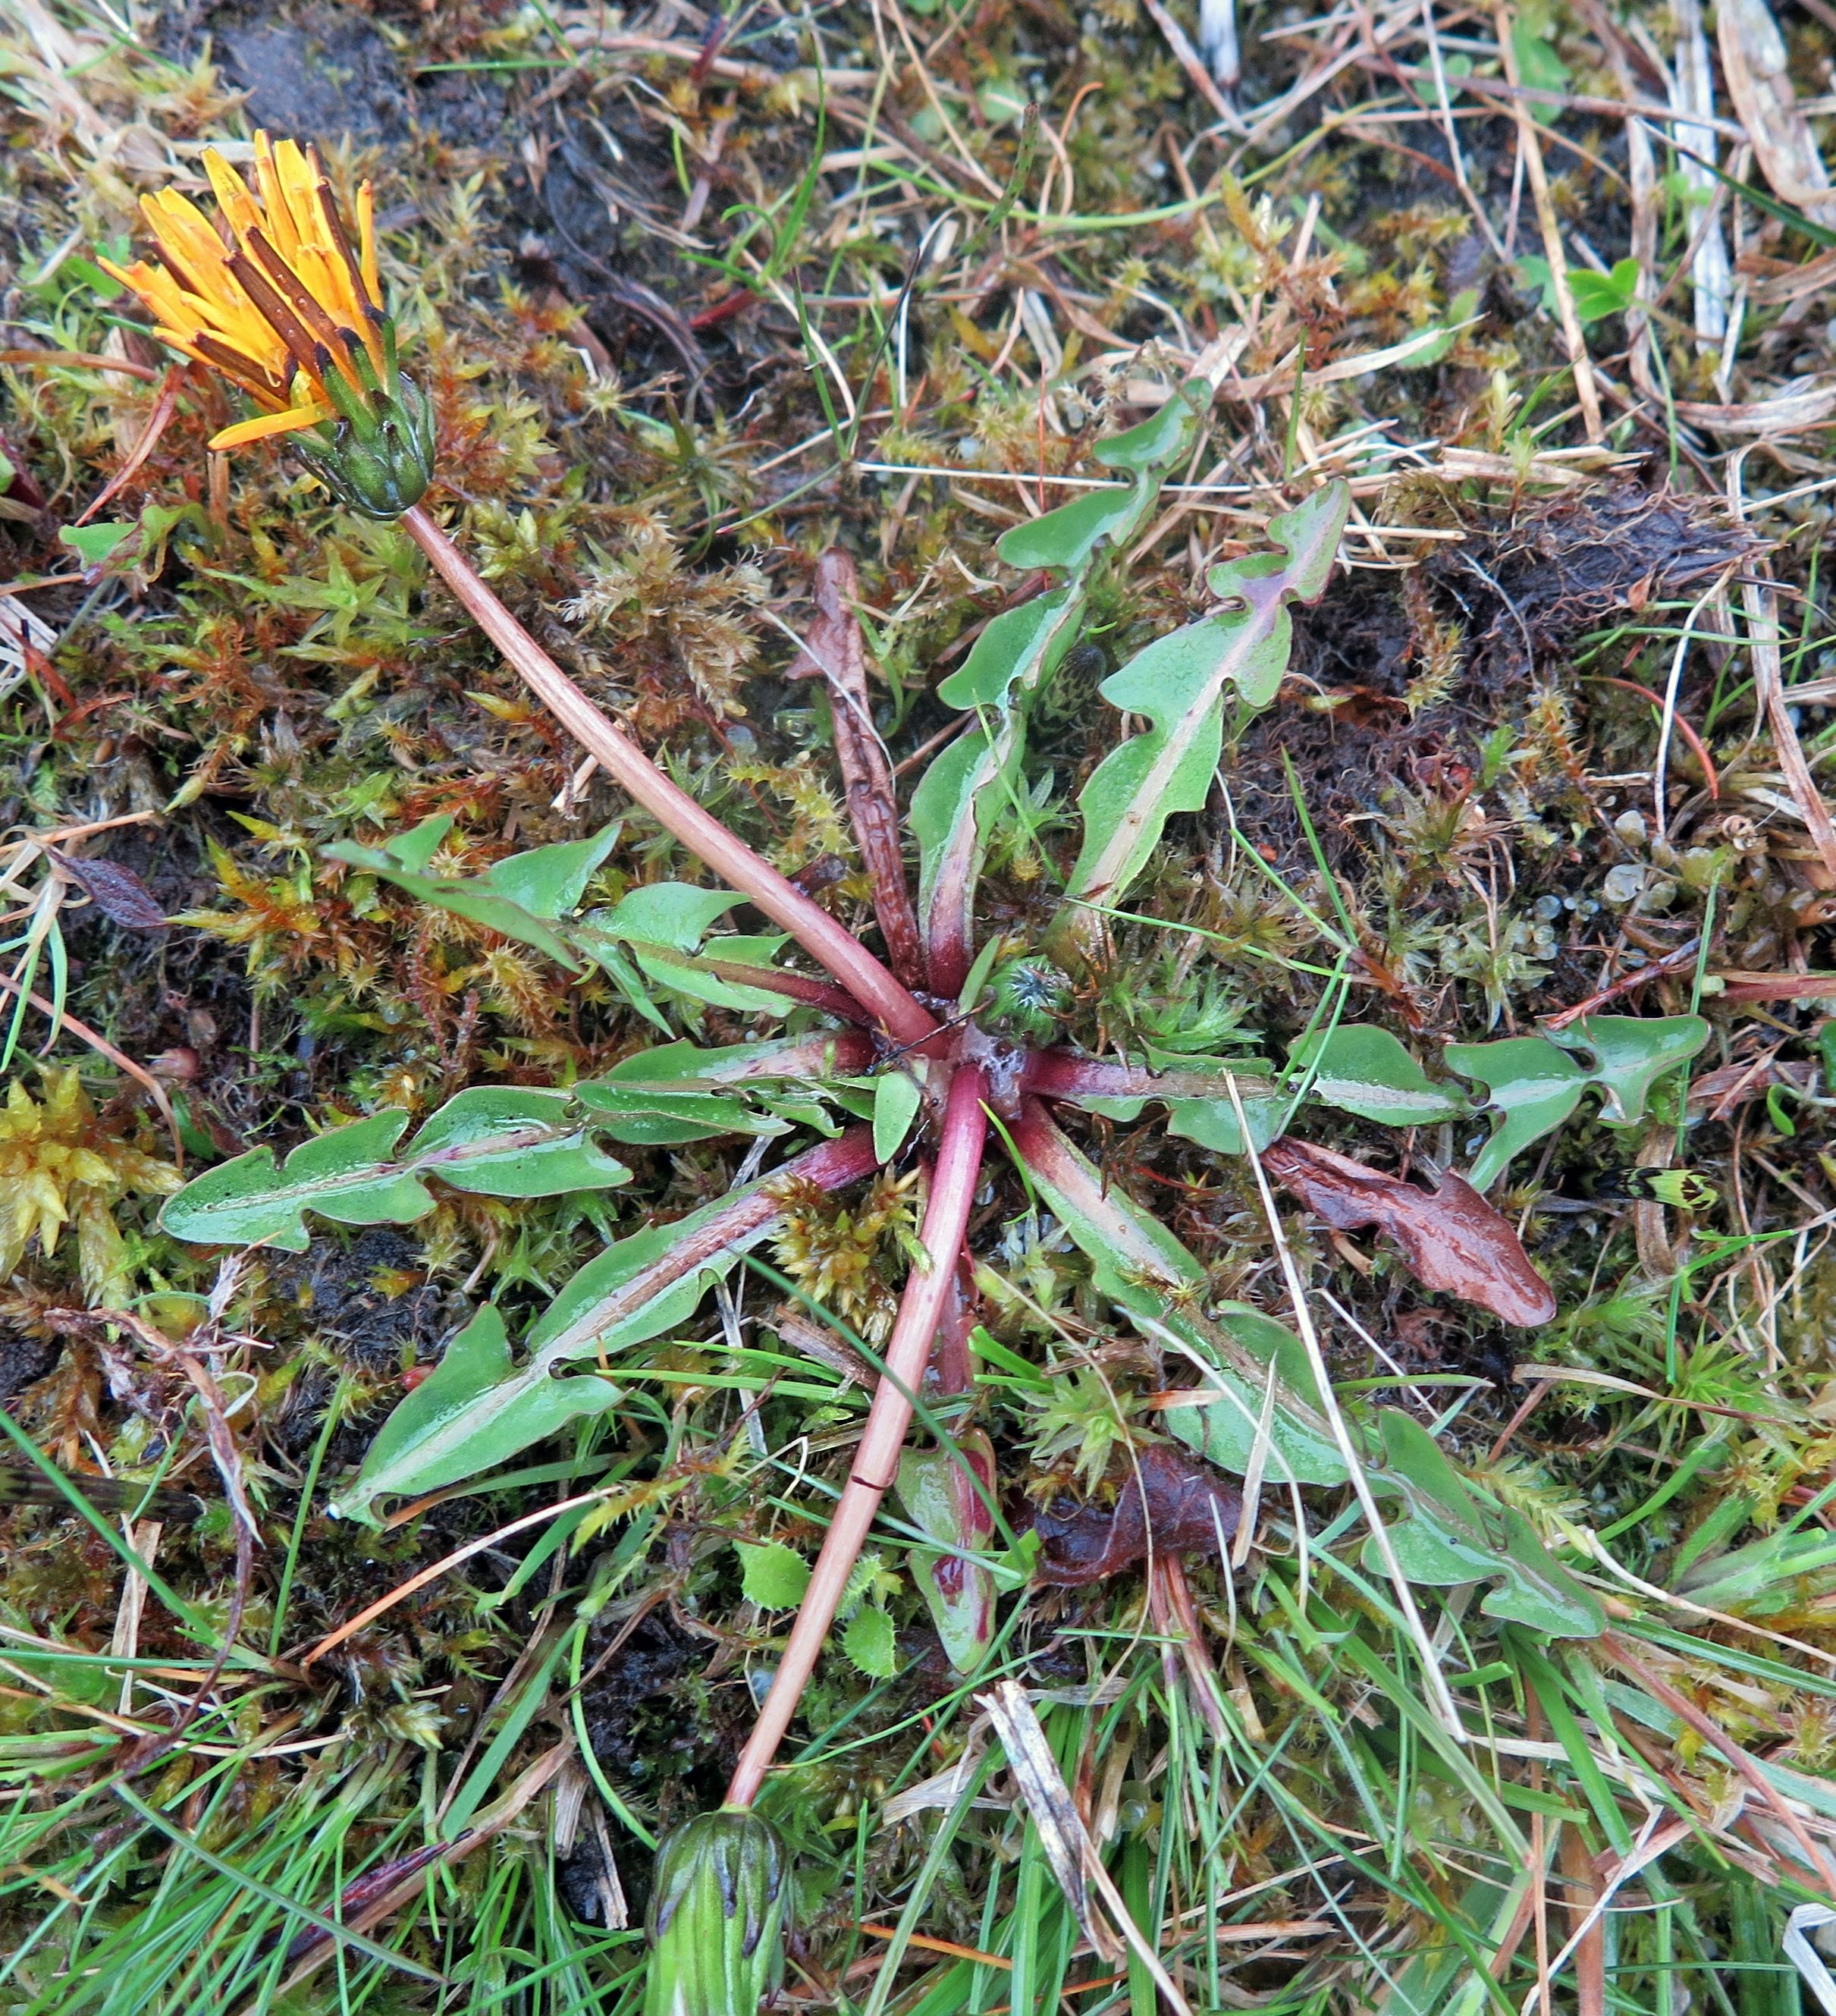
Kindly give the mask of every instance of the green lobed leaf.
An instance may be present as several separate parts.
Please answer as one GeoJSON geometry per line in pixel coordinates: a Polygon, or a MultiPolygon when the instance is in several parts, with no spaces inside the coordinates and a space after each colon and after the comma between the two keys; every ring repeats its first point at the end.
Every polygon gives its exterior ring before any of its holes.
{"type": "Polygon", "coordinates": [[[589,880],[616,844],[621,827],[615,822],[598,833],[578,841],[553,844],[523,852],[493,864],[480,878],[488,888],[538,918],[553,921],[571,913],[581,902],[589,880]]]}
{"type": "Polygon", "coordinates": [[[1017,790],[1024,754],[1025,703],[1046,685],[1077,635],[1085,610],[1082,592],[1074,582],[994,618],[977,640],[965,664],[939,689],[947,704],[982,709],[985,718],[935,758],[913,794],[908,817],[919,851],[919,913],[934,943],[952,937],[967,948],[970,936],[974,889],[992,823],[1010,790],[1017,790]]]}
{"type": "Polygon", "coordinates": [[[1200,1406],[1168,1409],[1162,1419],[1168,1432],[1218,1466],[1240,1475],[1247,1474],[1261,1447],[1263,1474],[1272,1482],[1337,1485],[1349,1481],[1345,1460],[1319,1408],[1318,1390],[1301,1341],[1283,1326],[1244,1305],[1228,1305],[1213,1313],[1213,1326],[1237,1347],[1237,1363],[1229,1363],[1214,1348],[1199,1348],[1208,1369],[1204,1384],[1215,1388],[1217,1397],[1200,1406]],[[1269,1415],[1265,1448],[1262,1421],[1269,1415]]]}
{"type": "Polygon", "coordinates": [[[460,1092],[428,1120],[412,1141],[404,1157],[458,1190],[506,1198],[530,1198],[617,1187],[630,1180],[631,1170],[596,1146],[583,1126],[568,1125],[572,1096],[567,1092],[488,1085],[460,1092]]]}
{"type": "Polygon", "coordinates": [[[1188,380],[1148,418],[1132,427],[1095,443],[1093,457],[1102,466],[1140,475],[1163,470],[1188,455],[1193,447],[1198,425],[1208,411],[1214,395],[1211,387],[1201,379],[1188,380]]]}
{"type": "Polygon", "coordinates": [[[160,1223],[172,1236],[195,1244],[275,1246],[297,1252],[307,1248],[306,1211],[346,1224],[402,1223],[417,1219],[433,1207],[425,1179],[435,1176],[453,1188],[495,1196],[529,1197],[612,1187],[628,1180],[629,1170],[593,1145],[579,1121],[571,1119],[568,1094],[531,1089],[480,1086],[459,1094],[427,1120],[405,1152],[396,1149],[409,1116],[390,1108],[300,1145],[279,1166],[271,1148],[260,1147],[201,1174],[166,1201],[160,1223]]]}
{"type": "Polygon", "coordinates": [[[1039,517],[1011,527],[997,540],[996,553],[1005,564],[1019,569],[1051,569],[1071,573],[1082,570],[1102,542],[1116,540],[1138,516],[1139,488],[1133,488],[1089,491],[1039,517]]]}
{"type": "Polygon", "coordinates": [[[759,1110],[740,1096],[687,1088],[677,1093],[589,1080],[575,1087],[575,1096],[612,1139],[635,1146],[671,1145],[735,1133],[770,1137],[787,1132],[787,1122],[772,1113],[759,1110]]]}
{"type": "Polygon", "coordinates": [[[618,947],[623,945],[649,980],[674,993],[747,1013],[787,1013],[795,1003],[780,992],[747,986],[713,970],[718,965],[769,967],[787,940],[784,934],[707,936],[715,923],[745,899],[735,892],[665,881],[634,889],[611,909],[592,913],[574,935],[627,992],[643,991],[618,947]]]}
{"type": "Polygon", "coordinates": [[[981,707],[1005,708],[1017,684],[1035,682],[1055,646],[1060,656],[1082,611],[1082,597],[1075,588],[1064,585],[992,617],[976,639],[963,664],[938,685],[938,697],[947,707],[963,710],[981,707]]]}
{"type": "Polygon", "coordinates": [[[1659,1079],[1697,1057],[1709,1039],[1710,1024],[1698,1015],[1671,1017],[1586,1017],[1560,1031],[1549,1031],[1552,1040],[1573,1052],[1593,1051],[1595,1060],[1590,1077],[1603,1093],[1601,1118],[1609,1125],[1630,1125],[1642,1122],[1652,1087],[1659,1079]]]}
{"type": "Polygon", "coordinates": [[[614,938],[685,953],[695,952],[716,922],[745,899],[736,892],[676,882],[660,882],[632,889],[608,911],[595,913],[594,925],[614,938]]]}
{"type": "Polygon", "coordinates": [[[513,1370],[503,1317],[495,1306],[486,1306],[452,1339],[432,1375],[400,1402],[373,1440],[355,1481],[332,1501],[334,1515],[372,1522],[373,1500],[382,1496],[417,1495],[492,1469],[579,1417],[604,1412],[620,1399],[620,1390],[610,1380],[595,1373],[556,1380],[538,1366],[513,1370]]]}
{"type": "Polygon", "coordinates": [[[894,1490],[906,1517],[937,1545],[910,1549],[907,1559],[952,1666],[957,1672],[969,1675],[977,1670],[993,1639],[997,1583],[990,1569],[971,1557],[988,1552],[994,1525],[988,1509],[956,1460],[971,1464],[985,1486],[993,1489],[996,1474],[994,1448],[985,1431],[966,1429],[955,1435],[956,1454],[942,1449],[907,1451],[901,1458],[894,1490]]]}
{"type": "Polygon", "coordinates": [[[709,1283],[723,1276],[778,1221],[774,1185],[783,1175],[778,1171],[671,1224],[651,1226],[618,1242],[575,1275],[528,1334],[528,1362],[513,1370],[499,1322],[470,1337],[465,1352],[402,1402],[377,1438],[356,1482],[338,1503],[345,1515],[367,1518],[372,1499],[385,1492],[419,1491],[491,1469],[581,1413],[599,1410],[600,1391],[616,1394],[609,1378],[557,1379],[555,1369],[567,1359],[621,1349],[661,1334],[692,1315],[709,1283]]]}
{"type": "Polygon", "coordinates": [[[1258,1443],[1265,1407],[1269,1421],[1265,1474],[1280,1481],[1339,1485],[1348,1480],[1344,1460],[1322,1414],[1303,1346],[1289,1331],[1246,1305],[1228,1305],[1208,1316],[1199,1312],[1208,1278],[1201,1265],[1157,1219],[1139,1209],[1053,1129],[1049,1154],[1025,1153],[1027,1177],[1093,1265],[1093,1282],[1098,1291],[1140,1322],[1145,1334],[1185,1346],[1192,1359],[1193,1384],[1215,1387],[1217,1399],[1187,1409],[1169,1409],[1165,1420],[1168,1431],[1222,1466],[1243,1474],[1258,1443]]]}
{"type": "Polygon", "coordinates": [[[766,1013],[783,1016],[797,1005],[792,998],[776,991],[748,986],[713,970],[715,965],[769,967],[787,940],[785,934],[745,936],[735,934],[715,937],[705,941],[701,956],[634,942],[631,949],[639,967],[654,983],[675,993],[748,1014],[766,1013]]]}
{"type": "Polygon", "coordinates": [[[445,814],[427,820],[379,850],[341,842],[325,849],[328,855],[371,873],[426,902],[520,942],[531,945],[571,971],[581,964],[577,949],[554,927],[554,920],[578,905],[589,878],[616,842],[621,828],[615,823],[585,840],[536,849],[494,864],[477,877],[437,878],[423,872],[453,822],[445,814]]]}
{"type": "Polygon", "coordinates": [[[679,1272],[679,1257],[693,1250],[697,1237],[742,1200],[761,1201],[780,1175],[774,1172],[675,1220],[645,1228],[617,1241],[575,1274],[529,1333],[529,1348],[550,1359],[622,1348],[654,1337],[687,1319],[709,1287],[730,1272],[743,1253],[765,1237],[776,1222],[776,1211],[761,1208],[754,1224],[737,1233],[716,1251],[679,1272]],[[617,1312],[609,1321],[603,1314],[609,1308],[617,1312]],[[655,1293],[644,1292],[653,1281],[655,1293]]]}
{"type": "Polygon", "coordinates": [[[1291,1068],[1298,1074],[1312,1071],[1312,1095],[1324,1102],[1362,1117],[1391,1125],[1425,1125],[1452,1118],[1467,1111],[1467,1103],[1456,1089],[1433,1083],[1399,1040],[1385,1029],[1354,1024],[1317,1033],[1298,1041],[1290,1053],[1291,1068]]]}
{"type": "Polygon", "coordinates": [[[409,1116],[390,1109],[325,1134],[296,1148],[281,1166],[271,1147],[258,1147],[202,1174],[167,1199],[160,1214],[160,1226],[171,1236],[195,1244],[234,1245],[272,1244],[291,1251],[305,1251],[308,1241],[303,1217],[307,1208],[347,1223],[407,1222],[426,1213],[433,1199],[419,1179],[394,1167],[390,1158],[409,1116]]]}
{"type": "Polygon", "coordinates": [[[1485,1044],[1448,1044],[1443,1054],[1449,1068],[1485,1086],[1494,1117],[1492,1135],[1472,1165],[1467,1180],[1481,1193],[1489,1188],[1516,1154],[1567,1120],[1579,1103],[1588,1082],[1588,1074],[1564,1052],[1540,1037],[1505,1039],[1485,1044]]]}
{"type": "MultiPolygon", "coordinates": [[[[1456,1468],[1426,1428],[1398,1409],[1381,1409],[1377,1415],[1385,1467],[1372,1475],[1377,1489],[1404,1498],[1410,1515],[1388,1530],[1399,1565],[1409,1579],[1436,1586],[1485,1580],[1499,1585],[1489,1591],[1480,1607],[1487,1614],[1555,1637],[1595,1637],[1607,1627],[1605,1612],[1593,1595],[1557,1561],[1521,1514],[1496,1500],[1456,1468]]],[[[1366,1571],[1381,1575],[1384,1565],[1373,1536],[1366,1541],[1361,1558],[1366,1571]]]]}
{"type": "Polygon", "coordinates": [[[1611,1125],[1632,1125],[1641,1122],[1654,1085],[1697,1055],[1708,1040],[1709,1024],[1700,1016],[1646,1018],[1597,1016],[1582,1018],[1568,1028],[1539,1036],[1505,1039],[1484,1044],[1449,1044],[1443,1054],[1450,1069],[1485,1086],[1494,1118],[1494,1133],[1474,1162],[1468,1179],[1481,1192],[1496,1180],[1515,1155],[1569,1118],[1590,1085],[1602,1093],[1601,1118],[1611,1125]],[[1593,1052],[1591,1068],[1572,1053],[1593,1052]]]}
{"type": "Polygon", "coordinates": [[[944,947],[960,963],[947,977],[952,989],[970,955],[974,890],[990,827],[1001,804],[1022,790],[1027,704],[1047,684],[1078,634],[1085,610],[1082,578],[1103,542],[1121,543],[1141,528],[1157,503],[1161,471],[1191,451],[1210,406],[1211,387],[1193,380],[1147,421],[1098,445],[1098,459],[1134,476],[1127,488],[1093,491],[1003,535],[996,549],[1010,565],[1057,570],[1067,577],[1060,586],[989,621],[964,664],[938,689],[946,704],[981,710],[982,721],[936,758],[913,794],[908,816],[920,852],[920,914],[934,956],[944,947]]]}
{"type": "Polygon", "coordinates": [[[1211,581],[1224,607],[1156,641],[1104,682],[1100,690],[1114,707],[1149,718],[1150,729],[1127,740],[1103,759],[1079,794],[1085,837],[1067,891],[1076,903],[1108,906],[1118,902],[1151,859],[1170,815],[1203,808],[1222,751],[1225,703],[1233,689],[1252,707],[1268,704],[1287,669],[1291,632],[1288,599],[1315,600],[1326,585],[1350,505],[1349,488],[1336,479],[1267,527],[1273,552],[1254,555],[1212,570],[1211,581]]]}

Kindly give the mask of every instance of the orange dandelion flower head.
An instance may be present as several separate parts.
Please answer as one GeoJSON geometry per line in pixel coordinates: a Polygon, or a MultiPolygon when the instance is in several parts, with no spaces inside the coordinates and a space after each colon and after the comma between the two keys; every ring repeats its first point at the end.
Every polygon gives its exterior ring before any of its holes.
{"type": "Polygon", "coordinates": [[[358,192],[355,243],[337,206],[315,149],[256,135],[254,188],[214,149],[203,156],[219,213],[214,223],[189,199],[170,189],[142,200],[160,258],[121,267],[103,258],[103,268],[137,294],[153,314],[160,338],[239,387],[258,409],[254,416],[218,432],[210,446],[225,450],[272,435],[294,434],[296,448],[346,503],[376,518],[396,517],[419,500],[432,474],[432,415],[423,394],[399,369],[394,325],[383,306],[377,267],[372,190],[366,181],[358,192]]]}

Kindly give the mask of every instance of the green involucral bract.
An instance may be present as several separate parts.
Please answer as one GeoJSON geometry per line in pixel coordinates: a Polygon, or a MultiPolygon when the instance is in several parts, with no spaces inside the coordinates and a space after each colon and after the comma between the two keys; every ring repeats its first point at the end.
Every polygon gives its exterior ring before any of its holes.
{"type": "Polygon", "coordinates": [[[643,2016],[756,2016],[761,2001],[783,1978],[784,1928],[790,1901],[790,1880],[787,1852],[774,1827],[751,1812],[725,1808],[695,1816],[667,1834],[658,1851],[647,1931],[652,1945],[643,2016]]]}
{"type": "MultiPolygon", "coordinates": [[[[431,480],[435,452],[434,416],[430,402],[411,378],[397,369],[386,390],[368,370],[371,396],[362,404],[351,398],[344,416],[292,437],[292,447],[344,505],[372,519],[384,521],[398,517],[422,499],[431,480]]],[[[344,385],[336,372],[327,373],[327,389],[344,385]]],[[[367,357],[360,344],[352,346],[354,355],[367,357]]]]}

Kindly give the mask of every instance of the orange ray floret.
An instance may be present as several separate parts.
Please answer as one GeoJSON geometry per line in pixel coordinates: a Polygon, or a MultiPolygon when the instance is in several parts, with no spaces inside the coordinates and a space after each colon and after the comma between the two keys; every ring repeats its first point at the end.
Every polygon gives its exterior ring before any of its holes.
{"type": "Polygon", "coordinates": [[[173,347],[230,379],[263,409],[259,416],[219,432],[211,445],[219,448],[315,426],[338,412],[326,385],[333,373],[358,400],[366,397],[356,355],[358,347],[378,378],[387,376],[371,186],[366,181],[358,192],[358,248],[353,248],[315,150],[286,139],[275,146],[264,131],[255,137],[254,189],[216,149],[206,149],[203,162],[221,214],[221,229],[186,197],[170,189],[142,199],[142,209],[161,258],[123,267],[103,258],[103,268],[139,296],[157,319],[156,334],[173,347]]]}

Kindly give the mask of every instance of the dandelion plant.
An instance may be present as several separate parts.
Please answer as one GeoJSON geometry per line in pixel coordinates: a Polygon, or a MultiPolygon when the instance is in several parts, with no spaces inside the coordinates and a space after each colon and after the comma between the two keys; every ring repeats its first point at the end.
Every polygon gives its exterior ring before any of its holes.
{"type": "Polygon", "coordinates": [[[312,151],[257,137],[254,187],[207,152],[220,225],[170,192],[146,205],[161,261],[109,268],[154,312],[159,336],[258,409],[214,438],[219,449],[281,435],[344,503],[401,527],[555,722],[718,884],[653,883],[603,909],[581,908],[608,836],[534,851],[469,880],[435,873],[444,815],[340,859],[615,988],[638,1013],[672,1035],[658,1002],[708,1001],[795,1023],[783,1036],[715,1050],[670,1040],[568,1087],[478,1086],[454,1096],[405,1142],[405,1117],[387,1111],[326,1132],[279,1163],[259,1148],[198,1175],[165,1207],[165,1228],[196,1243],[304,1247],[307,1213],[351,1225],[410,1222],[431,1206],[430,1183],[483,1197],[589,1195],[627,1180],[617,1147],[750,1135],[775,1161],[684,1219],[614,1241],[564,1287],[514,1351],[501,1313],[482,1309],[379,1433],[338,1509],[369,1519],[377,1499],[448,1486],[619,1402],[619,1355],[667,1331],[807,1201],[905,1169],[922,1196],[896,1311],[880,1337],[873,1402],[774,1676],[718,1814],[665,1845],[651,2010],[688,2016],[748,2007],[773,1975],[786,1900],[781,1848],[754,1814],[888,1492],[923,1537],[919,1579],[950,1660],[971,1673],[992,1641],[999,1589],[994,1449],[966,1416],[978,1290],[970,1219],[1000,1159],[1090,1260],[1095,1291],[1122,1319],[1189,1359],[1199,1385],[1165,1412],[1166,1431],[1211,1463],[1283,1487],[1355,1481],[1370,1528],[1366,1571],[1425,1588],[1480,1582],[1487,1611],[1557,1637],[1598,1635],[1604,1609],[1512,1505],[1466,1484],[1405,1416],[1343,1413],[1304,1341],[1254,1309],[1222,1298],[1173,1231],[1108,1183],[1061,1123],[1067,1113],[1132,1120],[1151,1102],[1172,1132],[1225,1154],[1253,1156],[1330,1225],[1383,1226],[1424,1277],[1520,1325],[1547,1323],[1556,1302],[1510,1226],[1481,1196],[1510,1160],[1597,1089],[1615,1124],[1636,1125],[1651,1085],[1701,1046],[1700,1021],[1583,1017],[1559,1034],[1467,1046],[1437,1078],[1381,1031],[1317,1028],[1280,1060],[1244,1054],[1238,1031],[1197,996],[1186,1028],[1135,1055],[1095,1057],[1058,1040],[1065,1003],[1105,974],[1114,923],[1163,849],[1169,822],[1206,806],[1227,738],[1274,697],[1289,664],[1291,608],[1327,589],[1351,504],[1342,481],[1307,489],[1207,577],[1202,606],[1102,681],[1115,736],[1076,800],[1082,838],[1042,927],[996,923],[980,900],[990,845],[1041,783],[1028,747],[1035,714],[1091,625],[1093,599],[1154,523],[1164,481],[1204,436],[1230,353],[1215,345],[1148,418],[1096,448],[1114,481],[1006,531],[996,550],[1035,590],[992,617],[937,690],[963,721],[902,803],[875,724],[851,563],[826,557],[797,671],[823,686],[877,928],[858,934],[711,814],[599,710],[513,617],[438,521],[441,473],[428,402],[404,365],[379,282],[368,186],[348,228],[312,151]],[[1309,1100],[1405,1125],[1490,1113],[1496,1132],[1471,1183],[1449,1172],[1427,1190],[1288,1137],[1309,1100]],[[749,905],[776,935],[729,928],[749,905]],[[1373,1491],[1402,1514],[1372,1517],[1373,1491]]]}

